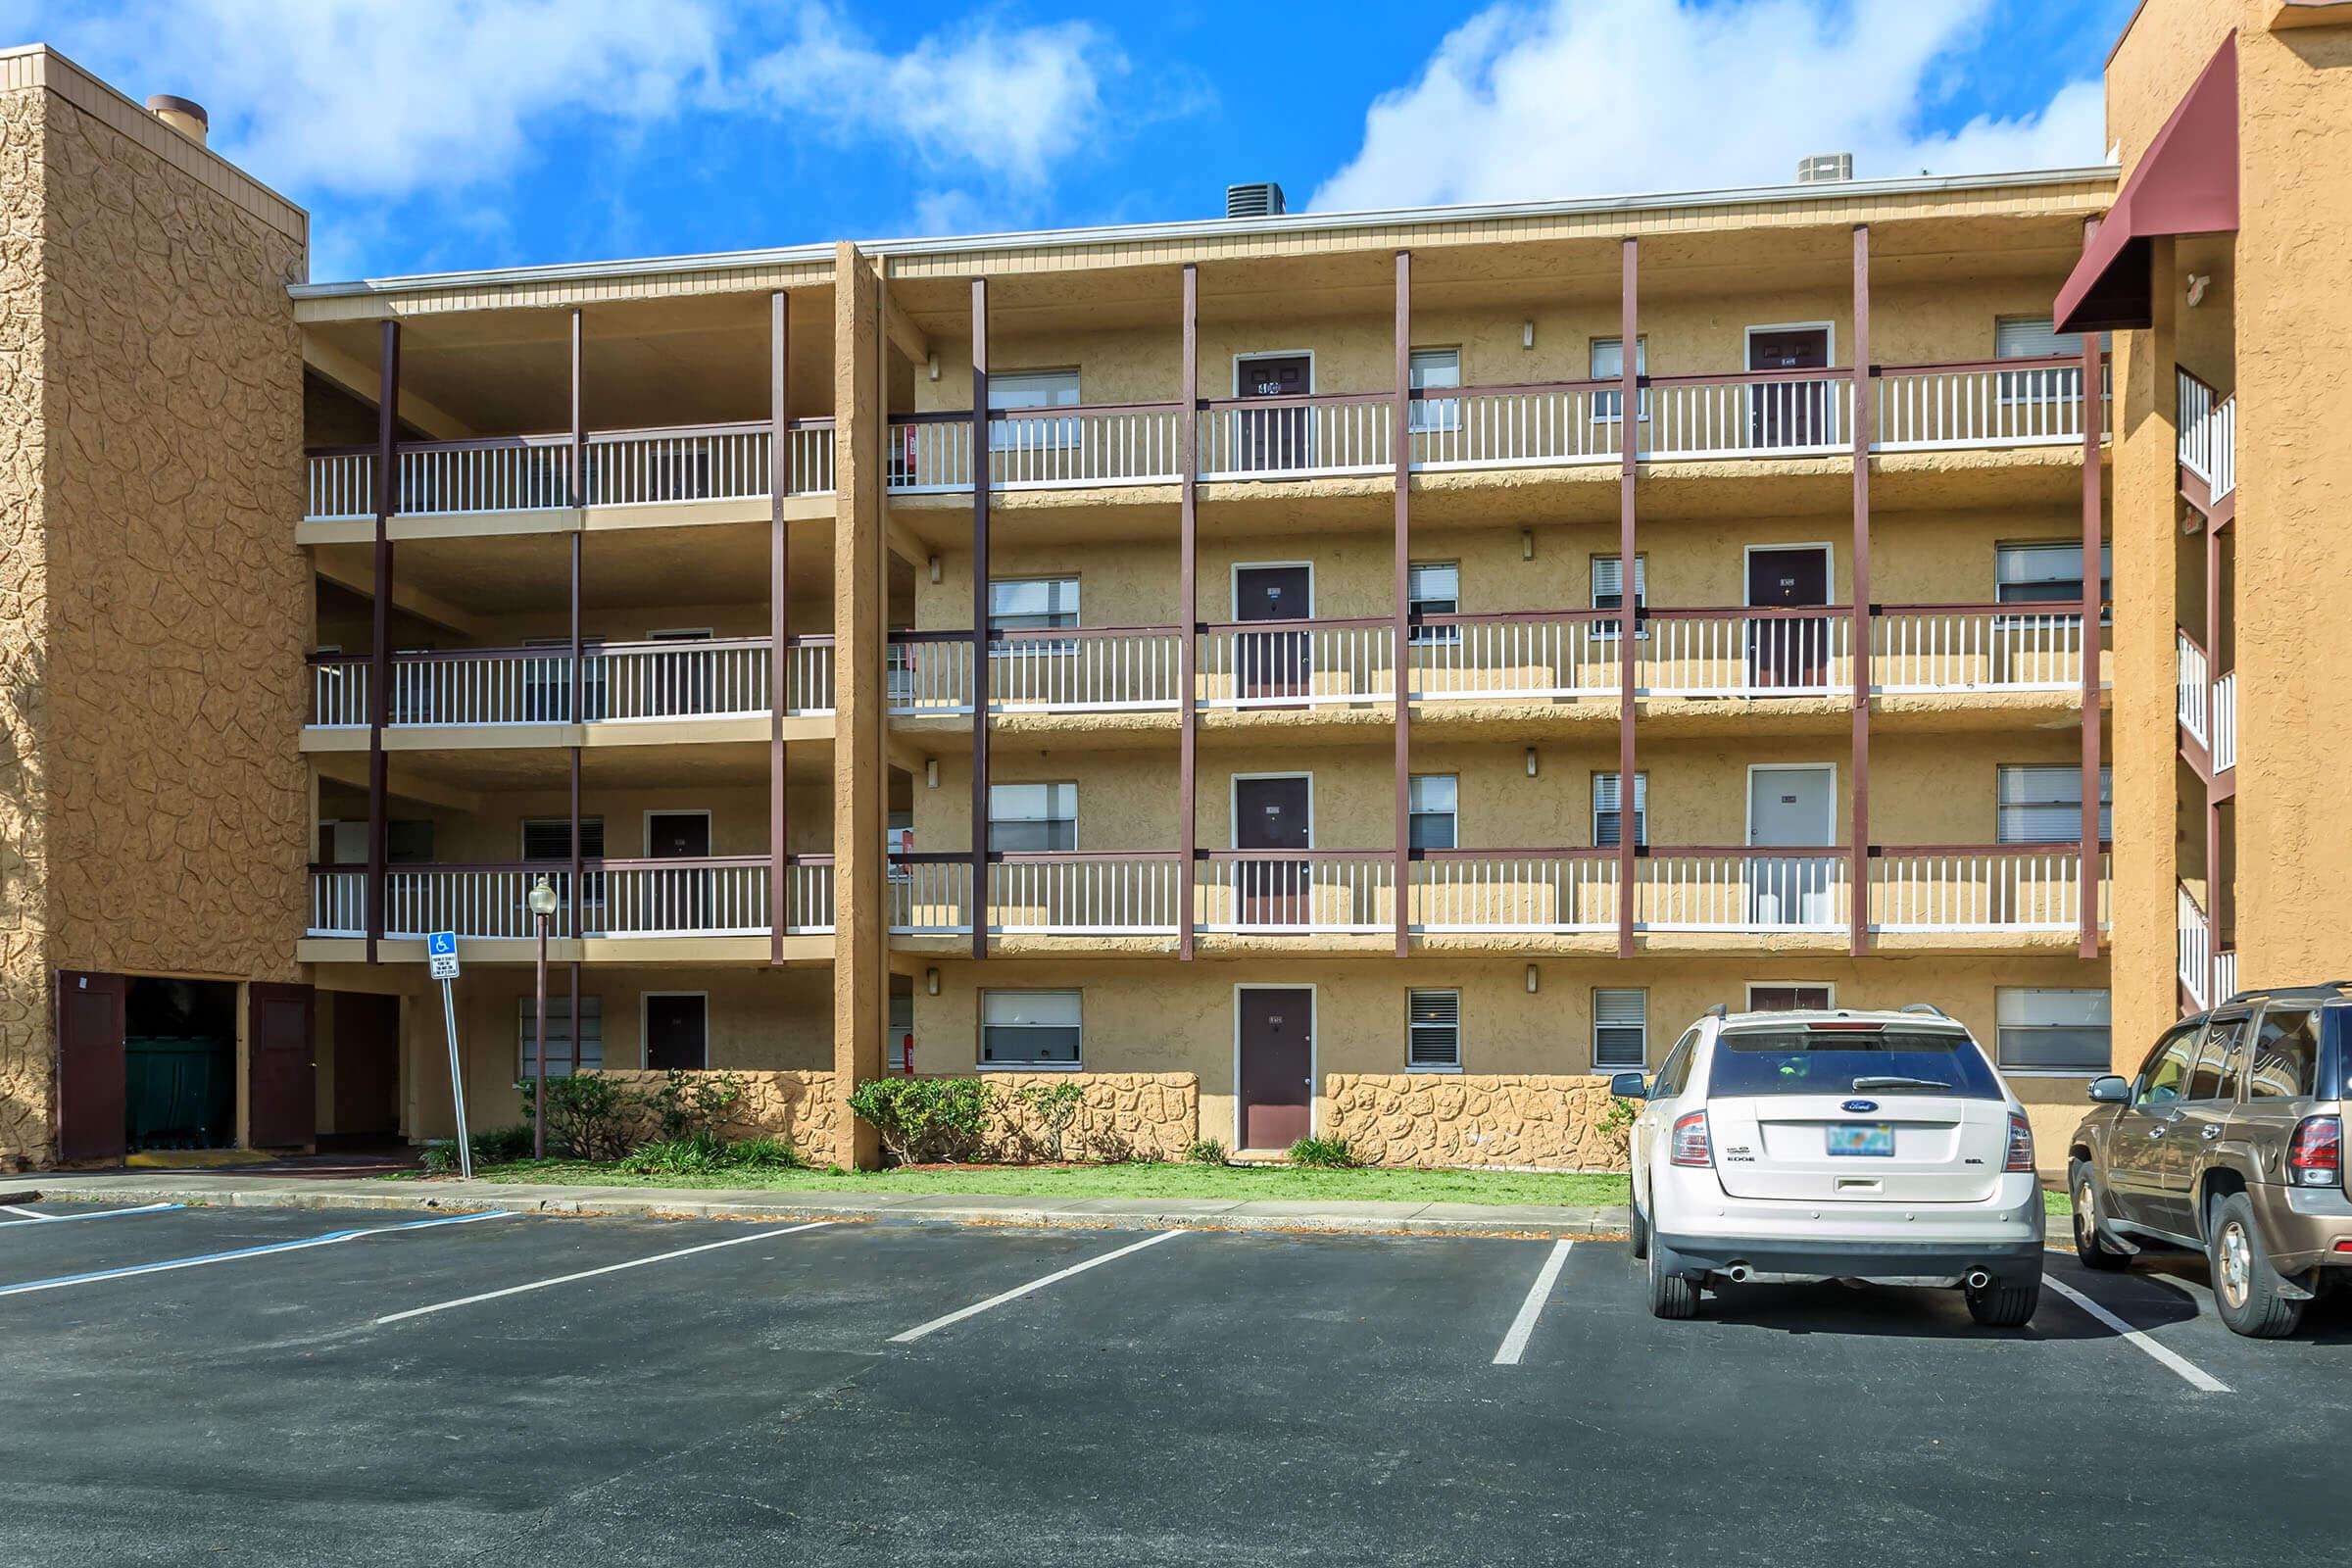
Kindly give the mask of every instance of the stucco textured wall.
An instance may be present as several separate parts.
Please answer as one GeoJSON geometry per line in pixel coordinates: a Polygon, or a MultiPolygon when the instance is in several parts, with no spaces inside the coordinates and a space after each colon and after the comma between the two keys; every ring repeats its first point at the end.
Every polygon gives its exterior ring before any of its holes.
{"type": "Polygon", "coordinates": [[[1371,1164],[1412,1166],[1514,1165],[1583,1170],[1620,1168],[1626,1155],[1625,1134],[1601,1126],[1611,1104],[1607,1078],[1577,1076],[1514,1076],[1389,1073],[1329,1075],[1325,1089],[1330,1115],[1325,1135],[1348,1140],[1357,1157],[1371,1164]]]}
{"type": "Polygon", "coordinates": [[[302,905],[308,784],[296,751],[311,593],[291,524],[301,506],[301,350],[285,287],[306,273],[303,241],[157,156],[55,91],[31,87],[0,100],[0,362],[6,443],[0,447],[0,823],[8,903],[0,924],[0,1156],[46,1157],[51,1110],[50,970],[61,967],[271,980],[298,978],[282,913],[302,905]]]}
{"type": "Polygon", "coordinates": [[[983,1156],[999,1158],[1044,1158],[1049,1149],[1042,1117],[1017,1098],[1021,1089],[1033,1085],[1076,1084],[1084,1095],[1078,1112],[1063,1134],[1062,1154],[1069,1159],[1178,1159],[1200,1136],[1199,1078],[1191,1072],[1140,1073],[1046,1073],[987,1074],[987,1080],[999,1095],[1004,1135],[991,1141],[983,1156]]]}
{"type": "MultiPolygon", "coordinates": [[[[821,1165],[846,1162],[849,1151],[847,1099],[835,1093],[835,1075],[827,1070],[760,1071],[732,1070],[746,1090],[730,1116],[717,1130],[728,1137],[771,1136],[788,1143],[809,1162],[821,1165]]],[[[666,1073],[617,1069],[604,1075],[641,1093],[650,1094],[663,1085],[666,1073]]],[[[643,1131],[652,1133],[650,1121],[643,1131]]]]}

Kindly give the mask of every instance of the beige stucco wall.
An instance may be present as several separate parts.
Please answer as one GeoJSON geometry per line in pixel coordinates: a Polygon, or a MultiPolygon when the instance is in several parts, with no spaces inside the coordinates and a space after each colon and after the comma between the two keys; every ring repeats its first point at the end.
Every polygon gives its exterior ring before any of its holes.
{"type": "Polygon", "coordinates": [[[1062,1134],[1062,1156],[1067,1159],[1179,1159],[1200,1135],[1199,1078],[1190,1072],[1109,1072],[1056,1073],[990,1072],[988,1081],[999,1097],[998,1127],[978,1157],[1020,1160],[1048,1158],[1051,1152],[1042,1116],[1019,1097],[1024,1087],[1074,1084],[1082,1093],[1080,1107],[1062,1134]]]}
{"type": "MultiPolygon", "coordinates": [[[[806,1160],[814,1165],[838,1164],[846,1157],[846,1101],[829,1069],[778,1070],[735,1070],[744,1094],[714,1130],[732,1138],[771,1137],[789,1144],[806,1160]]],[[[649,1096],[663,1087],[667,1074],[633,1070],[612,1070],[606,1074],[639,1096],[649,1096]]],[[[636,1123],[640,1136],[653,1137],[659,1126],[649,1114],[636,1123]]]]}
{"type": "Polygon", "coordinates": [[[60,967],[273,980],[297,979],[282,915],[301,902],[308,823],[305,775],[296,753],[312,591],[289,522],[301,510],[301,357],[285,286],[305,275],[301,216],[279,203],[235,200],[211,155],[127,135],[119,122],[152,137],[110,94],[51,58],[52,82],[0,92],[0,192],[12,240],[0,265],[0,389],[13,438],[0,467],[0,713],[11,740],[0,761],[0,1158],[46,1156],[51,1113],[50,971],[60,967]]]}
{"type": "Polygon", "coordinates": [[[1628,1152],[1624,1131],[1603,1126],[1612,1102],[1607,1079],[1599,1076],[1408,1073],[1330,1074],[1324,1089],[1331,1115],[1326,1135],[1346,1139],[1353,1155],[1368,1164],[1402,1166],[1528,1166],[1575,1170],[1622,1169],[1628,1152]]]}

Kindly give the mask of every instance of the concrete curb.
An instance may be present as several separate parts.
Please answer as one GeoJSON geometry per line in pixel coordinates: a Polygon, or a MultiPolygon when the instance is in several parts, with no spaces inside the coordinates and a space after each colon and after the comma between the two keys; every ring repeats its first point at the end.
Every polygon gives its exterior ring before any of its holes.
{"type": "Polygon", "coordinates": [[[1059,1203],[982,1195],[886,1196],[878,1200],[822,1194],[753,1194],[672,1189],[612,1190],[449,1182],[405,1190],[379,1183],[281,1185],[229,1178],[133,1180],[68,1177],[16,1199],[132,1204],[174,1202],[196,1206],[446,1212],[508,1211],[559,1215],[797,1221],[823,1220],[947,1223],[1019,1227],[1112,1229],[1187,1229],[1280,1233],[1493,1236],[1574,1240],[1623,1237],[1629,1221],[1624,1207],[1569,1208],[1530,1205],[1490,1205],[1389,1203],[1336,1203],[1325,1206],[1292,1200],[1079,1200],[1059,1203]]]}

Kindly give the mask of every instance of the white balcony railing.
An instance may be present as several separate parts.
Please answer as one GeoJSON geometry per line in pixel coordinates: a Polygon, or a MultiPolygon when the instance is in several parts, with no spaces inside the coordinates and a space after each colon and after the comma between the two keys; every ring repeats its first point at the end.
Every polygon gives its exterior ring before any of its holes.
{"type": "Polygon", "coordinates": [[[1182,646],[1174,628],[1072,628],[1061,630],[1000,634],[990,645],[991,709],[995,711],[1050,711],[1072,712],[1174,710],[1180,706],[1182,646]]]}
{"type": "Polygon", "coordinates": [[[1840,931],[1848,928],[1850,884],[1847,860],[1834,849],[1818,855],[1794,852],[1706,851],[1651,854],[1638,861],[1636,926],[1652,931],[1757,933],[1840,931]]]}
{"type": "MultiPolygon", "coordinates": [[[[578,911],[581,935],[595,937],[734,936],[769,935],[771,866],[764,857],[677,861],[589,861],[580,881],[584,897],[578,911]]],[[[386,871],[384,935],[393,939],[417,939],[433,931],[450,930],[465,938],[525,940],[537,936],[527,901],[530,890],[544,876],[564,903],[551,930],[561,936],[569,929],[571,882],[568,863],[551,862],[488,866],[391,866],[386,871]]],[[[313,867],[311,935],[360,937],[367,931],[366,870],[352,867],[313,867]]],[[[833,868],[829,857],[794,857],[786,865],[787,934],[824,935],[833,925],[833,868]]]]}
{"type": "Polygon", "coordinates": [[[2179,463],[2206,484],[2210,501],[2218,502],[2233,492],[2235,473],[2234,427],[2235,421],[2234,393],[2224,399],[2209,385],[2183,369],[2177,372],[2179,435],[2179,463]]]}
{"type": "Polygon", "coordinates": [[[1888,610],[1875,617],[1872,681],[1875,691],[1893,694],[1956,693],[1985,691],[2069,691],[2082,685],[2083,617],[2080,612],[2045,612],[2029,607],[1961,607],[1888,610]]]}
{"type": "Polygon", "coordinates": [[[557,510],[571,505],[570,445],[568,436],[531,436],[462,441],[405,444],[397,449],[395,507],[404,515],[442,515],[557,510]]]}
{"type": "Polygon", "coordinates": [[[2233,948],[2215,952],[2213,958],[2214,985],[2211,1003],[2219,1005],[2238,993],[2238,953],[2233,948]]]}
{"type": "Polygon", "coordinates": [[[1199,931],[1246,935],[1375,934],[1394,930],[1396,860],[1388,853],[1300,851],[1296,853],[1216,851],[1197,868],[1196,918],[1199,931]]]}
{"type": "Polygon", "coordinates": [[[1437,616],[1415,625],[1408,635],[1409,690],[1414,702],[1436,702],[1492,699],[1559,699],[1591,696],[1615,698],[1619,689],[1619,643],[1615,618],[1606,612],[1579,613],[1437,616]]]}
{"type": "Polygon", "coordinates": [[[971,863],[968,857],[894,855],[888,863],[889,927],[895,935],[940,935],[968,934],[971,929],[971,863]]]}
{"type": "Polygon", "coordinates": [[[1341,706],[1395,699],[1396,687],[1394,624],[1387,617],[1342,620],[1228,623],[1207,627],[1199,640],[1200,703],[1208,708],[1238,708],[1341,706]]]}
{"type": "Polygon", "coordinates": [[[2237,722],[2236,678],[2234,670],[2214,682],[2212,693],[2211,729],[2211,768],[2218,773],[2234,768],[2237,760],[2237,722]]]}
{"type": "Polygon", "coordinates": [[[1879,932],[1946,934],[2079,930],[2081,916],[2081,856],[2059,849],[2033,853],[2006,853],[1989,850],[1889,850],[1874,854],[1871,862],[1870,927],[1879,932]]]}
{"type": "Polygon", "coordinates": [[[2177,716],[2180,727],[2203,747],[2209,742],[2208,716],[2211,694],[2209,665],[2205,652],[2183,629],[2178,632],[2177,716]]]}
{"type": "Polygon", "coordinates": [[[376,512],[376,464],[374,452],[346,450],[308,457],[305,520],[371,518],[376,512]]]}
{"type": "Polygon", "coordinates": [[[1576,383],[1438,393],[1415,399],[1411,418],[1412,467],[1420,471],[1557,466],[1617,462],[1622,452],[1622,424],[1615,415],[1622,394],[1608,383],[1576,383]]]}
{"type": "Polygon", "coordinates": [[[1763,372],[1752,375],[1655,378],[1649,383],[1641,451],[1644,461],[1824,455],[1851,449],[1851,372],[1826,371],[1763,372]]]}
{"type": "MultiPolygon", "coordinates": [[[[586,438],[586,495],[589,506],[622,507],[709,500],[767,499],[771,490],[772,428],[764,421],[725,425],[593,433],[586,438]]],[[[834,439],[831,419],[797,421],[787,429],[788,495],[829,494],[833,488],[834,439]]]]}
{"type": "Polygon", "coordinates": [[[2180,887],[2177,896],[2177,973],[2180,984],[2195,1007],[2203,1008],[2212,1003],[2213,950],[2212,934],[2205,912],[2187,888],[2180,887]]]}
{"type": "Polygon", "coordinates": [[[1614,852],[1430,852],[1412,862],[1408,921],[1413,930],[1432,934],[1531,933],[1570,934],[1614,931],[1618,920],[1618,864],[1614,852]]]}
{"type": "MultiPolygon", "coordinates": [[[[760,715],[769,712],[772,659],[768,638],[673,640],[587,646],[583,653],[579,709],[586,720],[621,722],[760,715]]],[[[570,650],[562,648],[466,650],[396,655],[391,662],[391,726],[478,726],[570,722],[574,710],[570,650]]],[[[337,656],[312,660],[313,728],[355,728],[368,725],[369,660],[337,656]]],[[[787,713],[813,716],[832,711],[833,654],[830,637],[795,638],[787,658],[787,713]]]]}
{"type": "Polygon", "coordinates": [[[2080,443],[2082,437],[2082,366],[2077,356],[1890,368],[1876,375],[1877,399],[1873,450],[1881,453],[2080,443]]]}
{"type": "Polygon", "coordinates": [[[1174,855],[1133,856],[1007,855],[990,864],[989,930],[999,933],[1049,936],[1173,935],[1178,931],[1181,864],[1174,855]]]}
{"type": "Polygon", "coordinates": [[[1199,415],[1199,477],[1204,480],[1298,478],[1387,472],[1394,468],[1392,398],[1378,394],[1214,401],[1199,415]]]}
{"type": "Polygon", "coordinates": [[[1852,692],[1851,620],[1832,608],[1819,613],[1778,614],[1756,612],[1660,612],[1643,619],[1637,665],[1641,691],[1647,696],[1705,697],[1814,697],[1852,692]]]}
{"type": "Polygon", "coordinates": [[[892,632],[885,666],[889,713],[900,716],[936,717],[972,712],[971,642],[967,632],[892,632]]]}

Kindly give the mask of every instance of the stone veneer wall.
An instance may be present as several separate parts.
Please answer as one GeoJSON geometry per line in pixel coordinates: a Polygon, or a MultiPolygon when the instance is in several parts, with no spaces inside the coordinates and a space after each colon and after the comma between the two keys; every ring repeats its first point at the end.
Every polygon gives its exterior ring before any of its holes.
{"type": "Polygon", "coordinates": [[[1084,1092],[1080,1109],[1063,1134],[1063,1155],[1071,1159],[1179,1159],[1200,1135],[1199,1076],[1188,1072],[1143,1073],[991,1073],[984,1078],[997,1091],[1004,1133],[980,1152],[979,1158],[1015,1160],[1047,1157],[1041,1118],[1015,1098],[1021,1087],[1076,1083],[1084,1092]]]}
{"type": "Polygon", "coordinates": [[[1323,1136],[1348,1139],[1357,1156],[1370,1164],[1399,1166],[1523,1166],[1580,1170],[1622,1169],[1628,1152],[1625,1134],[1600,1125],[1610,1110],[1609,1079],[1597,1075],[1329,1074],[1326,1085],[1331,1111],[1323,1136]]]}
{"type": "Polygon", "coordinates": [[[53,973],[58,967],[248,980],[298,980],[288,921],[304,906],[310,808],[298,744],[312,593],[293,528],[302,504],[302,353],[286,286],[306,275],[305,224],[298,210],[256,196],[242,178],[54,56],[17,58],[0,98],[0,1162],[48,1158],[54,1106],[53,973]]]}
{"type": "MultiPolygon", "coordinates": [[[[847,1098],[835,1095],[835,1074],[819,1070],[726,1070],[745,1084],[745,1094],[729,1120],[716,1130],[729,1137],[772,1136],[788,1143],[812,1164],[825,1165],[848,1162],[851,1146],[847,1098]]],[[[662,1071],[614,1070],[600,1074],[647,1095],[660,1088],[667,1074],[662,1071]]]]}

